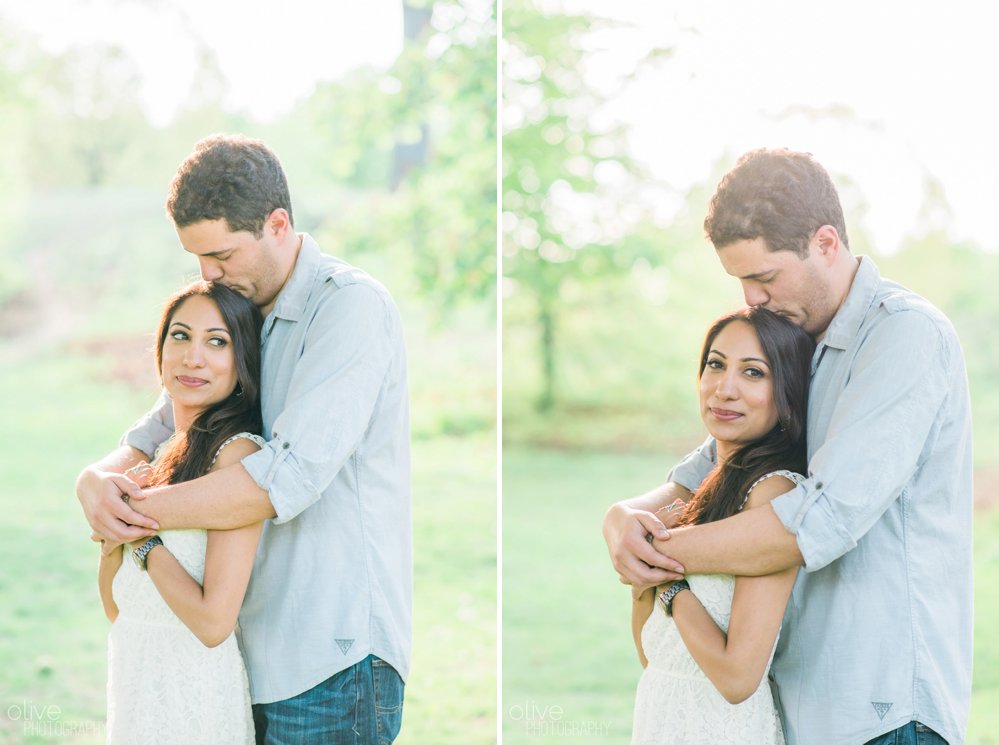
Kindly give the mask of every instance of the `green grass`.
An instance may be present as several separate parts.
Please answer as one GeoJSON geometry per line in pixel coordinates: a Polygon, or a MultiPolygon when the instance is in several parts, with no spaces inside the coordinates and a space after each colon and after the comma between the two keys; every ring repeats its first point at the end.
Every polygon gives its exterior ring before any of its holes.
{"type": "MultiPolygon", "coordinates": [[[[507,745],[559,741],[569,732],[575,734],[574,742],[625,743],[629,742],[634,694],[640,670],[630,635],[630,597],[611,567],[600,529],[604,512],[612,502],[646,491],[662,481],[671,462],[671,456],[625,455],[504,448],[503,468],[503,740],[507,745]]],[[[975,515],[975,664],[972,712],[966,745],[994,745],[999,742],[999,635],[993,620],[999,616],[999,599],[994,590],[999,584],[999,509],[975,515]]]]}
{"type": "MultiPolygon", "coordinates": [[[[114,446],[120,433],[147,407],[151,395],[115,380],[117,358],[71,345],[12,364],[0,363],[0,386],[6,435],[0,474],[0,498],[5,518],[0,526],[0,608],[0,743],[41,742],[96,743],[104,740],[107,623],[96,592],[96,548],[73,491],[78,470],[114,446]],[[23,714],[33,717],[26,732],[23,714]]],[[[494,434],[481,432],[463,437],[434,436],[414,441],[414,652],[401,743],[486,743],[495,741],[496,661],[496,450],[494,434]]],[[[6,359],[11,345],[0,346],[0,359],[6,359]]]]}
{"type": "Polygon", "coordinates": [[[632,700],[640,669],[630,637],[630,596],[610,565],[601,533],[601,520],[608,505],[616,500],[645,490],[665,476],[668,458],[651,456],[613,456],[505,449],[503,469],[503,742],[510,745],[560,739],[560,732],[572,731],[577,742],[624,743],[630,738],[632,700]],[[553,737],[543,737],[544,727],[555,727],[553,737]]]}

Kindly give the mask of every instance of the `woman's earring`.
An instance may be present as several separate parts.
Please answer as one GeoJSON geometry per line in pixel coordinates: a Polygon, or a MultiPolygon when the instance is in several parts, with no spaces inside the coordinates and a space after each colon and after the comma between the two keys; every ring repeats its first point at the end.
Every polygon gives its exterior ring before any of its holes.
{"type": "Polygon", "coordinates": [[[242,387],[240,383],[237,383],[237,385],[234,394],[237,398],[243,395],[243,391],[242,387]]]}

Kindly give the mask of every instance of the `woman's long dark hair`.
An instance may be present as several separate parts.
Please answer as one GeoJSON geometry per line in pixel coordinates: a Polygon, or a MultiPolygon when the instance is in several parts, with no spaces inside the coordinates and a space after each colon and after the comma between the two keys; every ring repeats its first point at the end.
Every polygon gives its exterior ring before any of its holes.
{"type": "Polygon", "coordinates": [[[178,432],[160,454],[149,480],[149,485],[181,482],[197,478],[207,473],[219,448],[230,437],[241,432],[262,433],[262,419],[259,397],[260,391],[260,333],[263,321],[260,311],[250,300],[218,283],[198,281],[178,291],[167,302],[157,333],[156,361],[158,373],[162,376],[162,351],[173,316],[185,301],[194,296],[206,296],[215,303],[231,336],[237,379],[237,385],[227,398],[214,404],[199,414],[186,432],[178,432]]]}
{"type": "Polygon", "coordinates": [[[771,430],[760,438],[741,447],[707,476],[693,496],[684,513],[681,524],[705,523],[723,519],[737,513],[754,481],[772,471],[786,469],[804,474],[807,468],[806,429],[807,405],[811,363],[815,342],[809,334],[788,320],[761,307],[752,307],[739,310],[719,318],[708,331],[702,350],[698,379],[703,375],[712,344],[724,328],[735,321],[749,324],[757,335],[771,372],[773,397],[778,413],[778,422],[771,430]]]}

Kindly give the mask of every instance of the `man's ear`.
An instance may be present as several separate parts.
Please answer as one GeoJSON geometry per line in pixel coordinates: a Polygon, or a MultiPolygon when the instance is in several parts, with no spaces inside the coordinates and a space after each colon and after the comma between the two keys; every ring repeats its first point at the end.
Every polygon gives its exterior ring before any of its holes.
{"type": "Polygon", "coordinates": [[[816,248],[820,257],[830,266],[836,261],[842,246],[837,229],[830,225],[824,225],[817,229],[813,237],[812,241],[816,248]]]}
{"type": "Polygon", "coordinates": [[[284,208],[277,208],[270,213],[265,224],[264,230],[273,235],[279,240],[283,239],[288,231],[293,230],[289,214],[284,208]]]}

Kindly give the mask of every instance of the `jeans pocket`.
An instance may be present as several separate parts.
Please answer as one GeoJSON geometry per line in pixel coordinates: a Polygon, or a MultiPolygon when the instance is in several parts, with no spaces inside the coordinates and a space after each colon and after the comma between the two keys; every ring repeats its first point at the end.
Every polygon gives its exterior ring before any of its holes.
{"type": "Polygon", "coordinates": [[[401,727],[403,709],[404,683],[395,669],[389,663],[377,658],[372,658],[372,670],[374,690],[375,712],[379,745],[390,745],[398,735],[401,727]]]}

